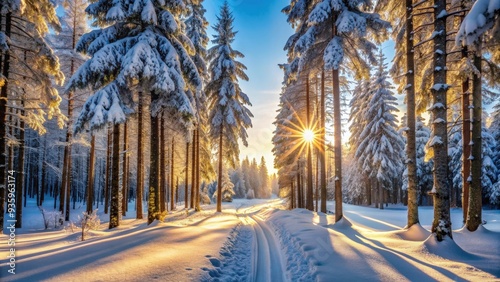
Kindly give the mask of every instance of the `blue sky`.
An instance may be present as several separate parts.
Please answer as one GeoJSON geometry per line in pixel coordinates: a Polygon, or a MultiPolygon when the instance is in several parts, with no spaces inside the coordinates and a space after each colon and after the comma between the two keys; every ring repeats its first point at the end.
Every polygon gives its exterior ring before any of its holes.
{"type": "MultiPolygon", "coordinates": [[[[251,111],[254,115],[253,128],[248,130],[249,138],[249,147],[240,146],[241,151],[240,160],[246,156],[260,160],[261,156],[265,157],[269,170],[273,171],[272,145],[271,141],[274,128],[273,122],[278,108],[279,98],[283,76],[278,64],[286,62],[286,53],[282,48],[293,30],[286,21],[286,17],[280,10],[288,4],[290,0],[229,0],[228,2],[235,18],[234,26],[237,33],[233,48],[243,53],[246,57],[240,61],[247,66],[248,82],[241,82],[241,88],[249,96],[252,103],[251,111]]],[[[211,26],[216,22],[216,16],[225,0],[206,0],[203,4],[207,11],[205,16],[210,23],[208,31],[210,38],[215,32],[211,26]]]]}

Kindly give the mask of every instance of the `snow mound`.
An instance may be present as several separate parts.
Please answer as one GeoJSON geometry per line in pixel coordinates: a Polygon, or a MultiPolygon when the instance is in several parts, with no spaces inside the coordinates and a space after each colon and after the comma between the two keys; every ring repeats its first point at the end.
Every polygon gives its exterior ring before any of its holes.
{"type": "Polygon", "coordinates": [[[421,245],[421,251],[427,253],[441,257],[446,259],[455,260],[473,260],[477,257],[465,251],[458,245],[456,243],[453,239],[446,237],[439,243],[435,234],[431,234],[421,245]]]}
{"type": "Polygon", "coordinates": [[[325,227],[335,230],[343,230],[352,228],[352,224],[344,215],[339,221],[333,224],[328,225],[325,227]]]}
{"type": "Polygon", "coordinates": [[[411,241],[423,241],[427,239],[429,237],[430,233],[427,229],[423,228],[420,224],[415,224],[410,227],[410,228],[399,231],[394,232],[394,234],[398,235],[401,239],[411,241]]]}

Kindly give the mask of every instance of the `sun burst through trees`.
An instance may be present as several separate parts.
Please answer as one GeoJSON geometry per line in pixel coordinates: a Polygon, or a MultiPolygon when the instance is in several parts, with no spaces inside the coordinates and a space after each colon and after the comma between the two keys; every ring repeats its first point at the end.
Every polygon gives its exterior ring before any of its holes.
{"type": "Polygon", "coordinates": [[[309,129],[305,129],[303,132],[303,134],[302,138],[303,138],[305,142],[310,143],[314,141],[315,139],[315,134],[313,130],[309,129]]]}

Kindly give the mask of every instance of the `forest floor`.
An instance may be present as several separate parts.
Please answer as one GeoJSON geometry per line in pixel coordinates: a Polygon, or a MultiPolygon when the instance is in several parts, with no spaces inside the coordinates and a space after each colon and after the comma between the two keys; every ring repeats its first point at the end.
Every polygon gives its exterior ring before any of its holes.
{"type": "MultiPolygon", "coordinates": [[[[29,203],[24,212],[23,228],[16,230],[16,274],[7,273],[11,266],[5,258],[9,254],[8,235],[0,234],[0,281],[257,281],[428,281],[500,281],[500,210],[483,210],[483,218],[488,223],[473,233],[460,229],[454,230],[454,239],[438,243],[429,232],[432,216],[432,207],[419,208],[421,225],[404,231],[406,220],[406,206],[390,205],[384,210],[348,205],[344,205],[344,219],[336,224],[332,215],[312,212],[301,209],[285,212],[282,200],[238,200],[223,204],[223,213],[216,213],[214,205],[204,206],[200,213],[182,209],[169,213],[164,222],[155,222],[147,227],[145,220],[136,220],[133,204],[117,229],[107,230],[107,215],[100,214],[102,224],[98,231],[93,231],[85,241],[80,241],[80,234],[69,228],[44,230],[42,217],[37,208],[29,203]]],[[[461,209],[452,209],[453,228],[461,227],[461,209]]],[[[72,214],[72,220],[76,221],[78,214],[84,207],[80,206],[72,214]]],[[[334,211],[334,204],[329,202],[328,209],[334,211]]]]}

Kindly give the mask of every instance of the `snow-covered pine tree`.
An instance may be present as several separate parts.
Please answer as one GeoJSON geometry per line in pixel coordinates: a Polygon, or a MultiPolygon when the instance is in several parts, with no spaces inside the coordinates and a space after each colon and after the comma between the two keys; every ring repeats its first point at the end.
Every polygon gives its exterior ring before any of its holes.
{"type": "Polygon", "coordinates": [[[496,85],[498,88],[498,71],[490,71],[493,69],[498,69],[497,65],[500,60],[500,52],[497,47],[500,29],[500,2],[495,0],[477,0],[463,20],[456,36],[456,45],[466,45],[469,51],[472,51],[472,59],[468,60],[468,67],[472,77],[472,121],[471,180],[467,211],[466,224],[467,229],[474,232],[482,222],[481,214],[482,204],[482,183],[483,175],[482,144],[482,125],[481,121],[482,115],[482,101],[484,94],[490,92],[483,87],[483,80],[491,75],[496,78],[489,78],[490,85],[496,85]],[[497,64],[485,63],[490,58],[497,64]],[[486,61],[484,54],[488,54],[486,61]]]}
{"type": "Polygon", "coordinates": [[[497,141],[496,146],[492,149],[494,155],[493,160],[496,167],[500,169],[500,116],[500,102],[494,106],[492,116],[492,122],[489,129],[495,141],[496,140],[497,141]]]}
{"type": "Polygon", "coordinates": [[[352,98],[350,102],[350,111],[349,120],[350,124],[349,129],[351,134],[349,138],[349,144],[350,146],[348,154],[351,156],[347,174],[346,189],[350,194],[348,197],[353,199],[360,196],[365,195],[365,202],[367,205],[371,205],[371,186],[367,178],[364,174],[362,168],[362,159],[356,158],[355,154],[361,142],[360,136],[369,121],[365,117],[365,112],[368,107],[367,103],[370,101],[371,96],[370,81],[366,79],[361,79],[354,89],[352,98]]]}
{"type": "MultiPolygon", "coordinates": [[[[243,93],[239,86],[239,79],[248,80],[247,76],[243,71],[247,68],[240,62],[236,59],[245,57],[241,52],[234,50],[231,46],[234,40],[236,33],[233,29],[234,18],[230,12],[228,3],[226,1],[221,8],[217,21],[214,27],[217,33],[213,40],[214,46],[209,49],[208,57],[210,62],[210,66],[211,78],[206,87],[209,109],[210,110],[209,119],[211,126],[209,134],[212,138],[213,142],[217,142],[218,146],[219,177],[218,186],[218,191],[222,190],[222,164],[225,158],[233,168],[239,156],[239,149],[238,140],[241,138],[243,145],[247,147],[247,134],[246,129],[252,126],[251,121],[252,114],[246,106],[251,104],[247,95],[243,93]]],[[[217,211],[221,212],[221,199],[222,193],[218,193],[217,204],[217,211]]]]}
{"type": "MultiPolygon", "coordinates": [[[[207,69],[207,47],[209,39],[206,33],[208,23],[204,15],[206,11],[203,7],[203,0],[191,0],[188,7],[190,12],[189,16],[186,20],[186,34],[190,39],[193,44],[195,52],[192,58],[197,68],[202,80],[203,85],[208,84],[209,75],[207,69]]],[[[202,139],[198,138],[194,138],[193,142],[196,142],[194,154],[196,158],[203,158],[202,164],[211,164],[210,160],[205,153],[210,150],[207,146],[208,144],[206,136],[207,130],[206,126],[208,117],[207,115],[206,96],[203,87],[197,91],[192,91],[195,92],[193,103],[196,105],[197,113],[197,121],[194,135],[199,136],[203,136],[202,139]]],[[[200,210],[199,203],[199,183],[197,183],[200,177],[201,167],[195,160],[194,165],[193,178],[194,182],[192,186],[192,197],[195,197],[193,204],[196,210],[200,210]]]]}
{"type": "Polygon", "coordinates": [[[462,133],[461,129],[456,123],[458,117],[454,114],[452,126],[450,127],[448,140],[449,139],[448,149],[449,161],[449,165],[451,181],[451,185],[450,189],[451,193],[451,204],[457,206],[458,206],[458,199],[459,191],[463,191],[462,166],[463,147],[462,140],[462,133]]]}
{"type": "Polygon", "coordinates": [[[484,191],[482,192],[485,198],[491,203],[497,202],[498,193],[496,190],[497,186],[494,185],[498,182],[499,168],[495,164],[493,160],[495,157],[493,149],[497,146],[498,141],[494,139],[492,133],[486,126],[485,122],[483,120],[482,133],[482,172],[481,185],[484,191]]]}
{"type": "Polygon", "coordinates": [[[419,194],[419,205],[422,205],[424,197],[427,197],[428,188],[432,187],[433,180],[432,169],[433,165],[432,160],[426,161],[425,157],[426,153],[426,145],[430,137],[431,132],[429,128],[425,125],[424,120],[421,116],[417,116],[416,123],[416,130],[415,134],[416,140],[416,149],[417,171],[417,190],[419,194]]]}
{"type": "MultiPolygon", "coordinates": [[[[66,77],[71,77],[80,65],[87,59],[79,53],[75,52],[76,44],[82,35],[89,31],[85,9],[88,4],[88,0],[65,0],[62,4],[64,8],[64,14],[60,19],[62,28],[60,33],[51,36],[50,41],[57,55],[61,61],[61,69],[66,77]]],[[[65,220],[69,222],[70,212],[70,196],[71,192],[73,171],[72,167],[72,133],[73,111],[75,107],[74,91],[68,91],[64,97],[67,102],[62,105],[66,106],[66,111],[68,119],[65,141],[62,174],[62,184],[60,187],[60,201],[59,210],[65,214],[65,220]]],[[[92,213],[92,208],[87,212],[92,213]]],[[[79,95],[84,94],[80,91],[79,95]]]]}
{"type": "MultiPolygon", "coordinates": [[[[476,0],[476,1],[464,19],[456,36],[457,45],[463,44],[466,45],[473,45],[490,29],[494,27],[496,30],[492,33],[498,32],[498,28],[500,28],[500,2],[497,0],[476,0]]],[[[500,41],[499,36],[491,36],[492,40],[500,41]]]]}
{"type": "Polygon", "coordinates": [[[262,185],[259,172],[259,167],[257,162],[255,158],[253,158],[250,164],[249,171],[249,176],[248,180],[252,189],[254,193],[255,198],[262,198],[263,196],[262,185]]]}
{"type": "MultiPolygon", "coordinates": [[[[99,128],[108,123],[117,125],[124,122],[127,116],[133,112],[133,91],[138,91],[150,96],[151,144],[148,219],[149,224],[160,217],[159,208],[159,185],[158,181],[159,163],[159,114],[163,111],[180,116],[179,120],[188,123],[192,121],[195,111],[189,89],[200,89],[202,85],[198,71],[190,56],[194,51],[193,45],[185,33],[185,25],[179,18],[188,12],[184,1],[172,0],[158,2],[149,0],[138,2],[119,0],[112,3],[101,1],[91,3],[86,10],[100,28],[83,35],[77,46],[76,50],[92,57],[83,64],[71,79],[67,88],[68,91],[78,88],[90,87],[97,92],[87,100],[75,125],[75,131],[80,132],[88,122],[91,129],[99,128]]],[[[110,227],[116,227],[118,221],[114,219],[110,223],[110,227]]],[[[113,217],[117,218],[117,210],[113,210],[113,217]]],[[[114,187],[115,195],[119,187],[114,187]]],[[[119,126],[115,126],[115,130],[119,130],[119,126]]]]}
{"type": "Polygon", "coordinates": [[[300,130],[300,118],[301,102],[297,97],[300,91],[298,91],[299,83],[295,83],[282,88],[282,92],[280,95],[280,110],[277,115],[274,124],[276,127],[272,141],[273,141],[274,166],[278,169],[278,182],[281,195],[287,195],[290,201],[290,209],[296,207],[296,194],[295,189],[299,186],[294,184],[297,172],[297,162],[301,153],[298,149],[302,146],[297,134],[300,130]]]}
{"type": "Polygon", "coordinates": [[[316,2],[305,0],[292,0],[290,5],[283,10],[288,14],[288,21],[293,25],[298,24],[296,33],[290,37],[285,47],[288,51],[289,59],[288,77],[294,77],[293,73],[308,68],[307,63],[319,53],[323,53],[324,70],[332,70],[334,121],[335,178],[336,222],[342,218],[342,165],[341,142],[340,83],[339,70],[341,65],[345,65],[347,70],[353,71],[356,77],[362,76],[367,77],[369,68],[365,58],[375,63],[374,52],[377,46],[367,39],[367,34],[371,34],[378,40],[386,37],[385,29],[389,27],[388,23],[380,19],[377,14],[363,12],[363,8],[370,8],[371,3],[364,1],[340,0],[336,1],[324,0],[316,2]],[[349,44],[350,48],[345,48],[345,44],[349,44]]]}
{"type": "MultiPolygon", "coordinates": [[[[18,0],[0,1],[0,18],[2,22],[0,26],[0,89],[0,164],[6,164],[7,150],[6,142],[7,132],[7,108],[19,108],[23,123],[41,133],[45,132],[44,121],[53,117],[57,118],[58,125],[62,127],[64,123],[64,117],[59,108],[61,98],[58,92],[54,87],[54,82],[61,85],[65,76],[59,71],[59,62],[50,47],[44,39],[50,28],[56,31],[60,31],[60,25],[56,14],[54,2],[49,0],[32,1],[18,0]]],[[[4,167],[0,172],[0,210],[4,211],[5,204],[7,171],[4,167]]],[[[16,193],[18,209],[18,217],[21,219],[22,185],[16,185],[16,193]]],[[[0,215],[0,229],[3,229],[4,215],[3,211],[0,215]]],[[[21,228],[21,222],[17,221],[16,226],[21,228]]]]}
{"type": "Polygon", "coordinates": [[[419,223],[417,199],[418,197],[418,188],[416,140],[416,105],[415,80],[414,25],[415,17],[413,17],[414,5],[414,0],[397,1],[385,0],[379,0],[376,5],[376,11],[383,11],[385,16],[393,25],[391,38],[398,43],[395,45],[396,53],[391,71],[394,82],[398,84],[398,92],[406,91],[405,102],[407,106],[406,114],[407,118],[406,127],[406,168],[405,170],[408,201],[408,218],[406,228],[419,223]]]}
{"type": "Polygon", "coordinates": [[[376,186],[375,186],[379,194],[378,201],[380,204],[380,208],[383,208],[383,189],[392,189],[391,183],[396,179],[400,178],[403,170],[403,161],[401,157],[404,149],[404,141],[397,128],[395,112],[398,112],[396,99],[391,91],[392,87],[388,81],[388,73],[386,70],[385,58],[380,51],[379,58],[379,66],[371,81],[370,88],[372,90],[369,101],[364,110],[364,118],[368,121],[364,129],[359,136],[360,142],[355,155],[358,159],[363,160],[361,169],[376,186]]]}
{"type": "Polygon", "coordinates": [[[269,184],[269,180],[268,171],[264,157],[262,155],[261,160],[259,166],[259,174],[261,193],[261,198],[265,198],[266,199],[271,197],[271,193],[269,184]]]}
{"type": "MultiPolygon", "coordinates": [[[[221,188],[222,186],[221,193],[221,198],[223,202],[232,202],[232,198],[235,194],[234,189],[234,185],[231,181],[229,176],[228,169],[224,166],[223,165],[221,188]]],[[[217,199],[218,197],[218,191],[220,190],[216,190],[212,197],[212,198],[217,199]]]]}
{"type": "Polygon", "coordinates": [[[239,167],[231,172],[230,173],[230,179],[234,186],[235,196],[237,198],[245,198],[246,192],[244,175],[242,170],[241,167],[239,167]]]}

